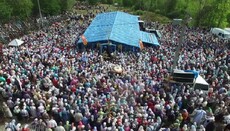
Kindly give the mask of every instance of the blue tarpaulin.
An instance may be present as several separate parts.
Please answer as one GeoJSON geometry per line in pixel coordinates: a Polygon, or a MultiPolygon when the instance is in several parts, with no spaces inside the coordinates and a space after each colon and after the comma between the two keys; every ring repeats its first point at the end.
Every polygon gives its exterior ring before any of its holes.
{"type": "MultiPolygon", "coordinates": [[[[140,29],[138,21],[138,16],[127,14],[129,13],[119,12],[107,12],[109,13],[104,13],[98,14],[84,33],[85,38],[86,38],[88,43],[95,43],[109,41],[111,42],[124,44],[126,45],[140,48],[139,41],[141,40],[145,43],[156,45],[159,45],[157,38],[156,38],[155,34],[140,31],[140,29]]],[[[81,38],[78,42],[78,43],[82,43],[82,42],[81,38]]]]}
{"type": "Polygon", "coordinates": [[[155,45],[159,46],[158,40],[157,39],[155,35],[156,34],[141,31],[140,30],[141,34],[141,38],[142,42],[155,45]]]}
{"type": "Polygon", "coordinates": [[[184,72],[190,72],[194,74],[195,76],[195,78],[197,78],[199,74],[199,71],[191,70],[184,70],[184,72]]]}

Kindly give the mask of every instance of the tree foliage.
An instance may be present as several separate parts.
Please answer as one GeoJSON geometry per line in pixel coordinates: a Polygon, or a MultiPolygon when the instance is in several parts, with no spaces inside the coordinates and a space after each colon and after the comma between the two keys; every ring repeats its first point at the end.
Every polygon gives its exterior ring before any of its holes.
{"type": "Polygon", "coordinates": [[[194,23],[194,25],[199,26],[211,26],[224,27],[228,25],[230,25],[230,15],[230,0],[121,0],[124,7],[135,7],[132,9],[139,10],[145,10],[150,11],[161,14],[173,19],[174,18],[183,18],[187,15],[189,14],[193,19],[194,23]]]}
{"type": "Polygon", "coordinates": [[[227,16],[227,18],[226,18],[229,25],[227,26],[230,26],[230,13],[228,13],[227,16]]]}
{"type": "Polygon", "coordinates": [[[98,0],[88,0],[88,2],[90,5],[94,5],[98,3],[100,1],[98,0]]]}
{"type": "Polygon", "coordinates": [[[0,18],[1,22],[3,22],[9,20],[11,17],[13,10],[9,4],[4,1],[0,1],[0,18]]]}
{"type": "MultiPolygon", "coordinates": [[[[182,18],[188,14],[193,18],[194,25],[199,26],[210,26],[223,27],[230,26],[230,0],[78,0],[81,1],[85,1],[92,5],[99,3],[111,4],[118,3],[119,6],[127,7],[136,10],[144,11],[148,11],[166,16],[172,19],[175,18],[182,18]]],[[[44,16],[55,15],[66,11],[70,9],[74,4],[76,0],[0,0],[0,21],[6,21],[10,19],[15,18],[25,19],[31,16],[31,15],[35,16],[39,15],[38,5],[38,1],[40,1],[41,12],[44,16]]]]}
{"type": "Polygon", "coordinates": [[[0,21],[3,22],[7,21],[13,18],[14,19],[25,19],[31,16],[37,16],[39,15],[38,2],[39,1],[41,9],[42,14],[45,15],[56,15],[62,12],[68,11],[68,10],[72,8],[76,1],[77,0],[0,0],[0,21]]]}
{"type": "Polygon", "coordinates": [[[122,3],[124,7],[131,7],[135,4],[133,4],[133,0],[122,0],[122,3]]]}
{"type": "Polygon", "coordinates": [[[24,19],[30,16],[32,12],[33,6],[33,4],[31,0],[7,0],[8,6],[9,4],[12,9],[13,9],[12,12],[12,16],[22,18],[20,19],[24,19]]]}
{"type": "Polygon", "coordinates": [[[75,3],[75,0],[60,0],[61,8],[61,10],[62,12],[67,11],[71,9],[75,3]]]}
{"type": "Polygon", "coordinates": [[[40,4],[41,8],[43,14],[48,15],[55,15],[61,13],[61,1],[59,0],[40,0],[40,4]]]}

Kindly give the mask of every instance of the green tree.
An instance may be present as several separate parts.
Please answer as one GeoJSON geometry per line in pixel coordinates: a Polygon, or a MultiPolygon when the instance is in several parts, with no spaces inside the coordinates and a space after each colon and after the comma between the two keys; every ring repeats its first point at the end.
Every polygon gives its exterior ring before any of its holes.
{"type": "Polygon", "coordinates": [[[153,4],[155,9],[155,12],[165,15],[166,13],[165,12],[166,8],[166,4],[167,0],[154,0],[154,2],[153,3],[155,4],[153,4]]]}
{"type": "Polygon", "coordinates": [[[61,6],[61,1],[59,0],[40,0],[40,4],[41,8],[43,14],[48,15],[56,15],[60,13],[61,13],[61,8],[60,4],[61,6]]]}
{"type": "Polygon", "coordinates": [[[229,12],[230,6],[230,0],[216,0],[214,5],[217,5],[216,10],[216,21],[217,27],[225,27],[226,25],[227,20],[227,16],[229,12]]]}
{"type": "Polygon", "coordinates": [[[75,0],[60,0],[61,11],[65,12],[66,11],[70,10],[74,5],[75,4],[75,0]]]}
{"type": "Polygon", "coordinates": [[[99,1],[103,4],[106,4],[107,2],[107,0],[101,0],[99,1]]]}
{"type": "Polygon", "coordinates": [[[155,7],[154,6],[155,0],[147,0],[149,1],[145,3],[145,8],[149,11],[155,11],[155,7]]]}
{"type": "Polygon", "coordinates": [[[218,27],[225,27],[227,24],[227,15],[229,12],[229,10],[230,0],[203,0],[203,4],[197,12],[196,19],[196,26],[201,26],[218,27]]]}
{"type": "Polygon", "coordinates": [[[12,14],[13,10],[10,5],[7,5],[9,4],[4,1],[0,1],[0,18],[1,22],[4,22],[10,19],[12,14]]]}
{"type": "Polygon", "coordinates": [[[132,7],[133,5],[133,1],[131,0],[122,0],[122,3],[124,7],[132,7]]]}
{"type": "Polygon", "coordinates": [[[118,6],[122,6],[123,4],[123,0],[114,0],[113,2],[118,4],[118,6]]]}
{"type": "Polygon", "coordinates": [[[144,10],[144,1],[142,0],[138,0],[135,2],[134,9],[137,10],[144,10]]]}
{"type": "Polygon", "coordinates": [[[214,16],[212,14],[213,6],[211,5],[208,5],[204,6],[198,13],[197,11],[197,16],[195,18],[195,25],[197,26],[201,26],[199,25],[203,26],[205,25],[210,26],[214,26],[212,21],[214,18],[214,16]]]}
{"type": "Polygon", "coordinates": [[[172,12],[175,11],[178,0],[169,0],[164,4],[166,4],[165,13],[167,14],[172,12]]]}
{"type": "Polygon", "coordinates": [[[24,19],[30,16],[32,12],[33,6],[33,2],[30,0],[7,0],[7,2],[11,7],[13,9],[13,13],[12,15],[16,17],[20,17],[18,18],[24,19]]]}
{"type": "Polygon", "coordinates": [[[230,27],[230,13],[228,13],[227,16],[227,21],[230,27]]]}
{"type": "Polygon", "coordinates": [[[112,0],[107,0],[106,3],[109,4],[113,4],[115,2],[112,0]]]}
{"type": "Polygon", "coordinates": [[[94,5],[98,3],[100,1],[98,0],[88,0],[88,2],[90,5],[94,5]]]}
{"type": "Polygon", "coordinates": [[[18,8],[20,9],[17,9],[20,13],[21,18],[25,18],[30,16],[32,12],[33,6],[33,4],[31,0],[20,0],[20,2],[18,2],[18,8]]]}

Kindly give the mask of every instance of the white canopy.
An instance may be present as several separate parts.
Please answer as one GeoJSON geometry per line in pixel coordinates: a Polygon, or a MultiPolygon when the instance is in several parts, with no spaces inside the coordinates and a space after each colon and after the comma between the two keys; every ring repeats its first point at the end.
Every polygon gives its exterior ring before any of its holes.
{"type": "Polygon", "coordinates": [[[19,46],[23,44],[24,42],[24,41],[17,39],[12,40],[8,45],[11,46],[19,46]]]}
{"type": "Polygon", "coordinates": [[[195,85],[196,84],[209,85],[204,79],[205,78],[202,78],[199,74],[195,81],[195,85]]]}
{"type": "Polygon", "coordinates": [[[209,84],[204,80],[206,79],[202,78],[199,74],[195,81],[194,86],[195,91],[197,89],[199,89],[204,91],[208,91],[209,89],[209,84]]]}

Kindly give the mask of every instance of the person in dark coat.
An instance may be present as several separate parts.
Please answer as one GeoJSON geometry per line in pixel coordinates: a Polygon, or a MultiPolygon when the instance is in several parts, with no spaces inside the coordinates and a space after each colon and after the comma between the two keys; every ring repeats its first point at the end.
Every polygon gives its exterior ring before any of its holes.
{"type": "Polygon", "coordinates": [[[216,129],[215,123],[213,122],[209,122],[205,128],[206,131],[215,131],[216,129]]]}
{"type": "Polygon", "coordinates": [[[227,124],[224,129],[224,131],[230,131],[230,124],[227,124]]]}

